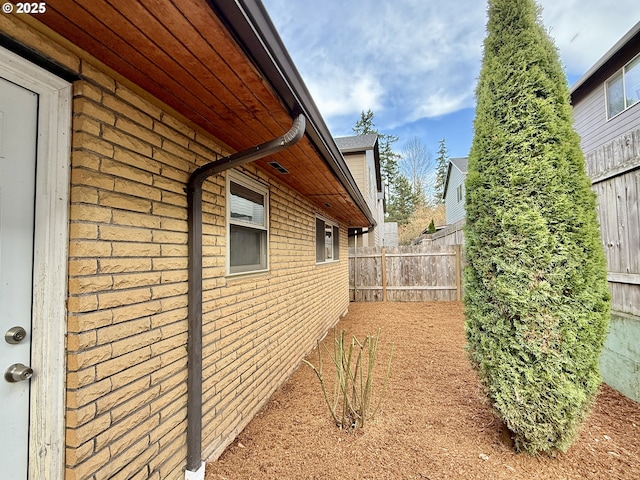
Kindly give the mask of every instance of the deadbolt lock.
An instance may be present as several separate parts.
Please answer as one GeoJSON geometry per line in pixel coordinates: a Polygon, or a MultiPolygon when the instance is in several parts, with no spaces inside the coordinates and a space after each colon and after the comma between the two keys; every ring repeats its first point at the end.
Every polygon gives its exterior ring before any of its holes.
{"type": "Polygon", "coordinates": [[[5,375],[5,380],[11,383],[14,383],[30,379],[33,375],[33,371],[31,368],[24,365],[20,363],[17,363],[12,365],[6,370],[5,375]]]}
{"type": "Polygon", "coordinates": [[[17,344],[21,342],[21,341],[25,339],[27,334],[24,328],[17,326],[8,330],[5,334],[5,341],[10,344],[17,344]]]}

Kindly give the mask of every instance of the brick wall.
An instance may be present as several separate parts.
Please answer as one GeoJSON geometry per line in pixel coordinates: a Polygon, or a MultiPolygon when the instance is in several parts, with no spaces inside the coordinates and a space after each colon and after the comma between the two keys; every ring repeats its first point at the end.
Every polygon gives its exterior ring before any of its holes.
{"type": "MultiPolygon", "coordinates": [[[[212,138],[187,125],[154,102],[147,101],[89,61],[82,59],[11,16],[1,17],[0,27],[18,40],[80,73],[83,79],[74,84],[68,301],[66,445],[66,479],[182,479],[186,452],[187,233],[185,184],[194,167],[227,154],[212,138]]],[[[226,235],[224,174],[206,182],[204,195],[203,392],[203,449],[205,457],[216,458],[253,416],[348,307],[347,226],[340,225],[340,262],[324,265],[315,265],[315,207],[300,195],[250,165],[243,171],[270,187],[270,273],[243,277],[225,277],[226,235]]]]}
{"type": "MultiPolygon", "coordinates": [[[[253,176],[270,185],[270,274],[240,279],[224,279],[224,247],[220,247],[223,217],[215,217],[216,224],[205,227],[205,259],[203,320],[204,384],[203,427],[204,455],[215,459],[266,401],[271,393],[293,372],[302,356],[314,348],[316,341],[345,313],[348,305],[347,227],[340,225],[340,262],[315,266],[315,214],[311,205],[294,192],[259,172],[253,171],[253,176]]],[[[216,181],[219,189],[223,189],[223,178],[216,181]]]]}

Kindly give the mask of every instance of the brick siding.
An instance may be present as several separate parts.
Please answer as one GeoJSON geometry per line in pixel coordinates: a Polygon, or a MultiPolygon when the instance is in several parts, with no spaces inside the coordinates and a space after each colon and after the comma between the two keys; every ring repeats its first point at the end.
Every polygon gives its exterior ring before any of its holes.
{"type": "MultiPolygon", "coordinates": [[[[74,84],[71,178],[67,346],[66,479],[182,479],[186,455],[187,301],[187,217],[185,185],[193,168],[228,154],[212,138],[186,124],[157,102],[147,101],[85,56],[80,57],[12,17],[1,16],[0,28],[20,41],[80,73],[83,79],[74,84]]],[[[264,172],[250,165],[242,171],[270,188],[270,272],[242,277],[226,277],[225,176],[220,175],[205,183],[204,201],[203,384],[203,451],[206,459],[216,458],[260,409],[316,343],[348,309],[347,227],[340,224],[340,262],[315,265],[315,205],[264,172]]]]}

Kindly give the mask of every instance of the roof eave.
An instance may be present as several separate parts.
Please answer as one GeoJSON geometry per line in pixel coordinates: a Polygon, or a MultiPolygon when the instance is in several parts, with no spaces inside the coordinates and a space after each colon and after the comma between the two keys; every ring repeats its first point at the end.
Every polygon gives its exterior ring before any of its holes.
{"type": "Polygon", "coordinates": [[[340,151],[334,141],[318,109],[274,26],[261,2],[256,0],[207,0],[212,8],[234,36],[245,52],[268,81],[292,116],[301,113],[307,118],[306,134],[338,180],[370,223],[362,227],[376,226],[376,222],[365,200],[357,186],[340,151]]]}
{"type": "Polygon", "coordinates": [[[638,21],[624,36],[595,63],[586,73],[571,86],[570,91],[571,96],[572,96],[588,83],[590,79],[602,70],[604,70],[614,57],[635,37],[640,34],[640,21],[638,21]]]}

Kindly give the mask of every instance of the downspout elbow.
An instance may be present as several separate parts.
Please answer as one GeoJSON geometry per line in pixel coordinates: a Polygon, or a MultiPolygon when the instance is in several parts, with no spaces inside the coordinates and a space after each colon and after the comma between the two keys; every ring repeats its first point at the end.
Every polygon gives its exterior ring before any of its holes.
{"type": "Polygon", "coordinates": [[[290,130],[283,135],[265,143],[252,147],[199,167],[190,176],[187,186],[187,191],[199,189],[208,177],[229,169],[252,162],[269,155],[277,153],[290,147],[297,143],[305,133],[306,121],[304,115],[300,114],[295,119],[290,130]]]}
{"type": "Polygon", "coordinates": [[[187,451],[185,480],[204,480],[204,464],[202,457],[202,309],[202,185],[207,178],[232,168],[240,166],[289,148],[297,143],[305,134],[306,122],[304,115],[300,114],[295,119],[290,130],[280,137],[229,156],[201,166],[192,173],[187,184],[188,220],[188,337],[187,341],[188,361],[188,375],[187,386],[188,390],[187,409],[187,451]]]}

